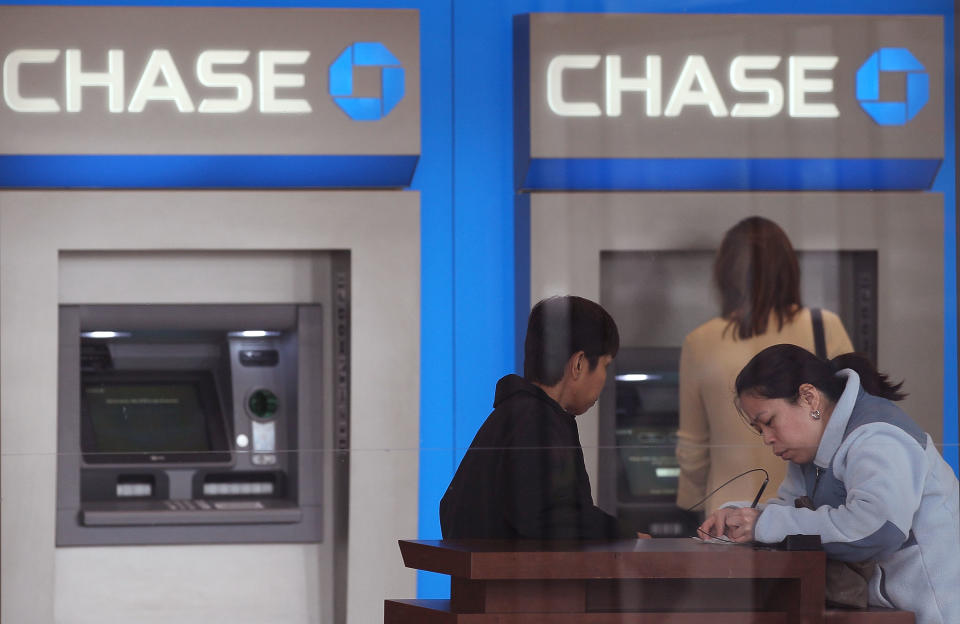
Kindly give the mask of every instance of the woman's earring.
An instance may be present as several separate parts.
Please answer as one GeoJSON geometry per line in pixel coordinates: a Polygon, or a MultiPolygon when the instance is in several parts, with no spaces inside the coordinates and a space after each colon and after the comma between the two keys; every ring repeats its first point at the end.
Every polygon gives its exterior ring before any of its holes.
{"type": "Polygon", "coordinates": [[[815,420],[820,420],[821,418],[821,413],[819,409],[818,409],[816,410],[815,410],[810,413],[811,417],[815,420]]]}

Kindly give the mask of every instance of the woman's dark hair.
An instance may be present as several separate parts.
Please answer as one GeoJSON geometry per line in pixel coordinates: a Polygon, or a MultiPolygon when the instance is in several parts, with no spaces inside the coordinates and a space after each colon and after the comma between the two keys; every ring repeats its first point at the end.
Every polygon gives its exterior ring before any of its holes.
{"type": "Polygon", "coordinates": [[[861,354],[855,353],[844,354],[829,360],[825,360],[798,346],[789,344],[778,344],[765,349],[753,357],[737,376],[735,383],[736,395],[740,396],[747,392],[766,398],[783,398],[793,403],[797,402],[800,384],[809,383],[821,391],[833,402],[838,401],[845,387],[845,379],[835,375],[837,371],[847,368],[852,369],[859,375],[861,386],[870,394],[895,401],[903,399],[907,394],[900,392],[903,382],[891,384],[886,375],[878,372],[868,358],[861,354]]]}
{"type": "Polygon", "coordinates": [[[785,232],[774,221],[758,216],[753,216],[742,220],[727,231],[715,258],[714,267],[714,279],[720,293],[722,316],[729,321],[728,328],[732,328],[735,337],[746,339],[766,332],[770,313],[775,311],[779,330],[802,307],[800,293],[800,271],[796,254],[785,232]]]}
{"type": "Polygon", "coordinates": [[[524,365],[524,377],[529,381],[552,386],[561,380],[565,365],[573,354],[582,350],[586,355],[591,371],[595,368],[601,355],[616,356],[619,348],[619,333],[613,318],[599,304],[577,296],[559,296],[542,300],[534,306],[529,316],[525,342],[524,365]]]}

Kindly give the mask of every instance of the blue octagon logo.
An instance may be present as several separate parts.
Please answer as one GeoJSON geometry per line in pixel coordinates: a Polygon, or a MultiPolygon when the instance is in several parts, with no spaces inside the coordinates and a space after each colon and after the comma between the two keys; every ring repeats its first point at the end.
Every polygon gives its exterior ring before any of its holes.
{"type": "Polygon", "coordinates": [[[376,121],[387,115],[405,96],[405,71],[396,58],[381,42],[355,42],[346,48],[329,67],[329,92],[335,102],[351,119],[359,121],[376,121]],[[380,97],[358,97],[353,95],[354,67],[380,67],[380,97]]]}
{"type": "Polygon", "coordinates": [[[874,53],[858,70],[856,76],[856,96],[863,110],[868,114],[880,125],[905,125],[925,106],[929,99],[929,77],[923,65],[906,48],[882,48],[874,53]],[[906,74],[906,102],[879,100],[879,86],[880,72],[902,72],[906,74]]]}

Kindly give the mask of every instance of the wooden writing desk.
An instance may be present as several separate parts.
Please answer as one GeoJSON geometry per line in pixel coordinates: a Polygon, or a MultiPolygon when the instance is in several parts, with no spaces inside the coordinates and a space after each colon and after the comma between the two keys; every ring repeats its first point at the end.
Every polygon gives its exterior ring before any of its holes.
{"type": "Polygon", "coordinates": [[[832,624],[862,622],[897,624],[914,621],[896,615],[905,612],[829,612],[824,610],[825,553],[821,551],[780,551],[730,545],[702,544],[690,538],[611,541],[512,541],[490,540],[399,541],[405,566],[451,575],[451,600],[385,600],[385,624],[744,624],[832,624]],[[859,614],[872,616],[861,620],[859,614]]]}

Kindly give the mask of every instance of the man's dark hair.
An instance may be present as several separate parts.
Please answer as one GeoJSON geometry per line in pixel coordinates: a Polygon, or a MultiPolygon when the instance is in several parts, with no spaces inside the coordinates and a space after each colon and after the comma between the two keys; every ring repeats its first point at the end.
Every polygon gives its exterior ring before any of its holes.
{"type": "Polygon", "coordinates": [[[524,377],[529,381],[551,386],[559,382],[563,375],[565,365],[575,352],[584,351],[592,372],[602,355],[615,357],[619,348],[619,333],[615,322],[606,310],[595,302],[576,296],[558,296],[542,300],[533,307],[529,316],[525,342],[524,365],[524,377]]]}

